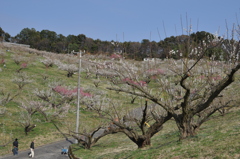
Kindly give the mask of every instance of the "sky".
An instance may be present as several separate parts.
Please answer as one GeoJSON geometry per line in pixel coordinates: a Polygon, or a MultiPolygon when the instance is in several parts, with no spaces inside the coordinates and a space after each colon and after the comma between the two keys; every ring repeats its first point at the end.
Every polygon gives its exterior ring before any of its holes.
{"type": "Polygon", "coordinates": [[[240,0],[0,0],[0,27],[12,36],[15,36],[20,33],[23,28],[34,28],[36,31],[49,30],[65,36],[83,34],[87,37],[94,39],[99,39],[103,41],[117,41],[122,42],[127,41],[136,42],[140,42],[144,39],[158,42],[168,37],[191,33],[199,31],[204,31],[221,36],[226,36],[233,26],[240,23],[240,0]]]}

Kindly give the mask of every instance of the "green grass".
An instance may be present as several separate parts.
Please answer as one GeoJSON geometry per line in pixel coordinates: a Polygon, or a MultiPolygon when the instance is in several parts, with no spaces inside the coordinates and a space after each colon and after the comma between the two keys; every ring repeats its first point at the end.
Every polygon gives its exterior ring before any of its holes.
{"type": "Polygon", "coordinates": [[[91,150],[85,150],[83,147],[76,145],[73,146],[73,150],[74,154],[82,159],[106,159],[111,158],[120,159],[124,158],[133,159],[141,159],[150,158],[154,159],[165,158],[180,158],[178,159],[186,158],[216,158],[223,159],[227,158],[231,159],[240,157],[240,145],[239,141],[240,135],[239,114],[240,110],[236,110],[236,111],[226,115],[225,117],[221,117],[214,119],[203,125],[200,131],[196,137],[189,138],[185,140],[181,141],[178,140],[179,135],[176,127],[174,122],[170,121],[165,125],[164,129],[152,138],[152,146],[141,149],[137,149],[137,146],[132,142],[123,134],[116,134],[102,138],[97,145],[93,146],[91,150]]]}

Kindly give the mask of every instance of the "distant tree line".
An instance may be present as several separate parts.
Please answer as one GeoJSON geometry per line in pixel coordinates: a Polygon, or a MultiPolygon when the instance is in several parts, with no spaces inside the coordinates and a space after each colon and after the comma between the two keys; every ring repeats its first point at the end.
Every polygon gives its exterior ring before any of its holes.
{"type": "MultiPolygon", "coordinates": [[[[66,37],[61,34],[57,34],[56,32],[47,30],[37,31],[33,28],[25,28],[21,30],[22,31],[13,38],[0,27],[0,41],[3,41],[30,45],[31,47],[39,50],[43,50],[51,52],[67,54],[74,50],[77,52],[80,50],[84,50],[90,54],[104,54],[106,55],[119,54],[125,58],[138,60],[142,60],[145,58],[162,58],[160,59],[169,58],[176,58],[180,56],[175,56],[170,52],[173,50],[182,50],[182,57],[188,57],[192,50],[188,50],[187,46],[191,45],[199,46],[199,42],[204,46],[203,42],[213,38],[214,36],[213,34],[203,31],[198,32],[187,35],[171,36],[157,42],[144,39],[140,42],[130,42],[107,41],[103,41],[99,39],[94,40],[94,39],[87,37],[83,34],[75,35],[69,35],[66,37]]],[[[210,57],[215,53],[218,52],[216,58],[220,58],[221,48],[215,47],[213,50],[209,49],[205,54],[210,57]]]]}

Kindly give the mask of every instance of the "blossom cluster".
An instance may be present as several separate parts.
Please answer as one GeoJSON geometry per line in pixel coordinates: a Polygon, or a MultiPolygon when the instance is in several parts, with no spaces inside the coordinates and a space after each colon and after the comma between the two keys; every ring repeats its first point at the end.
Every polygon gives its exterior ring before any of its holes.
{"type": "Polygon", "coordinates": [[[22,63],[21,66],[21,68],[26,68],[27,67],[27,63],[22,63]]]}
{"type": "MultiPolygon", "coordinates": [[[[64,96],[73,96],[77,95],[78,89],[79,88],[77,88],[70,90],[64,87],[60,86],[55,86],[57,87],[53,88],[54,91],[64,96]]],[[[93,96],[89,93],[84,92],[81,88],[80,90],[80,94],[85,97],[90,97],[93,96]]]]}
{"type": "Polygon", "coordinates": [[[123,56],[117,54],[113,54],[109,57],[112,59],[119,59],[123,56]]]}

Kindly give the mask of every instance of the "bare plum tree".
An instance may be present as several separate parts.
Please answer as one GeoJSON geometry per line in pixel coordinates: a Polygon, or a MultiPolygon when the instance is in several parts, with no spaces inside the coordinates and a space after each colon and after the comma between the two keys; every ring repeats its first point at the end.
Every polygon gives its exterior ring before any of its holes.
{"type": "Polygon", "coordinates": [[[4,106],[11,101],[16,97],[20,94],[19,93],[15,93],[15,94],[11,92],[6,91],[4,88],[0,88],[0,105],[4,106]]]}
{"type": "Polygon", "coordinates": [[[120,132],[123,133],[140,148],[146,147],[151,145],[151,139],[155,134],[161,130],[164,123],[169,120],[172,116],[165,111],[165,110],[153,103],[149,106],[147,99],[144,106],[133,108],[123,108],[122,102],[107,98],[103,98],[99,100],[94,100],[93,104],[91,104],[91,110],[99,114],[99,117],[109,122],[110,124],[104,131],[103,135],[116,133],[120,132]]]}
{"type": "Polygon", "coordinates": [[[25,112],[21,112],[20,115],[19,119],[18,121],[20,125],[24,127],[25,136],[26,134],[27,136],[29,132],[33,130],[36,126],[37,125],[33,124],[33,120],[31,115],[30,114],[25,112]]]}
{"type": "MultiPolygon", "coordinates": [[[[94,125],[96,126],[91,125],[92,128],[91,129],[87,129],[86,126],[82,126],[84,127],[84,130],[82,130],[78,133],[71,131],[70,132],[65,135],[67,135],[71,136],[78,141],[78,144],[80,144],[86,149],[91,149],[91,147],[95,145],[101,138],[109,134],[112,134],[112,132],[107,130],[107,128],[100,125],[94,125]]],[[[86,125],[84,122],[82,123],[86,125]]]]}

